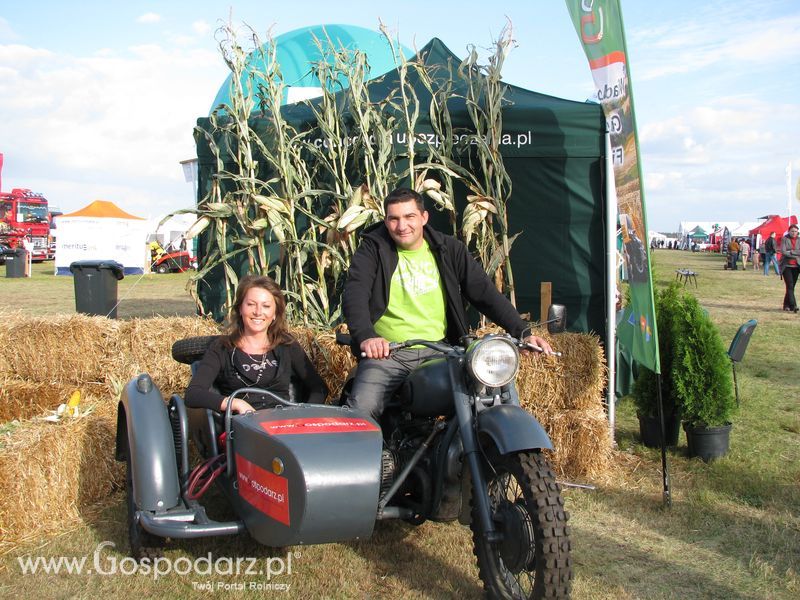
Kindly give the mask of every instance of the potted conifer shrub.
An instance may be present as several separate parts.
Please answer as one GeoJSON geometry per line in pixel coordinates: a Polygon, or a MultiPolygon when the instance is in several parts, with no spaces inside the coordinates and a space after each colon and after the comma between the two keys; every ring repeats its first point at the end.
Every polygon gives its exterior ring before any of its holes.
{"type": "MultiPolygon", "coordinates": [[[[677,446],[680,428],[680,415],[675,400],[671,376],[672,360],[672,331],[676,312],[681,305],[678,284],[672,284],[657,295],[655,304],[661,369],[661,394],[664,417],[664,426],[666,446],[677,446]]],[[[637,412],[641,440],[644,445],[652,448],[661,446],[661,422],[658,415],[658,376],[647,368],[641,368],[633,389],[633,397],[637,412]]]]}
{"type": "Polygon", "coordinates": [[[728,451],[732,417],[736,409],[730,364],[720,334],[708,315],[700,306],[696,298],[685,292],[680,299],[680,308],[674,316],[671,345],[673,355],[670,369],[674,398],[679,407],[687,437],[689,455],[701,457],[705,462],[725,455],[728,451]]]}

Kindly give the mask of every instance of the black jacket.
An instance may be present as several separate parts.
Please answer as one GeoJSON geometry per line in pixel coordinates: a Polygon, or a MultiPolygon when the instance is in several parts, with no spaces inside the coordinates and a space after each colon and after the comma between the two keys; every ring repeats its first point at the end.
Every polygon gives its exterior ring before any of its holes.
{"type": "MultiPolygon", "coordinates": [[[[210,408],[219,411],[222,399],[245,385],[237,376],[231,358],[232,350],[223,344],[220,337],[211,343],[195,370],[185,394],[186,405],[190,407],[210,408]]],[[[303,349],[296,340],[288,344],[282,344],[275,347],[273,351],[278,362],[277,372],[274,379],[269,385],[251,386],[260,387],[288,399],[290,382],[295,383],[300,387],[301,395],[307,397],[307,401],[313,403],[324,403],[328,392],[327,386],[319,375],[303,349]]],[[[251,405],[259,404],[259,399],[248,399],[251,405]]]]}
{"type": "MultiPolygon", "coordinates": [[[[464,301],[468,302],[515,337],[521,338],[530,334],[529,326],[520,316],[509,300],[498,291],[478,262],[473,259],[465,245],[451,236],[445,235],[425,225],[424,235],[436,260],[445,291],[448,341],[455,344],[469,330],[464,301]]],[[[397,248],[384,224],[380,223],[363,231],[359,247],[351,260],[342,300],[343,313],[352,337],[352,347],[355,353],[364,340],[378,336],[373,326],[386,310],[392,276],[398,264],[397,248]]]]}

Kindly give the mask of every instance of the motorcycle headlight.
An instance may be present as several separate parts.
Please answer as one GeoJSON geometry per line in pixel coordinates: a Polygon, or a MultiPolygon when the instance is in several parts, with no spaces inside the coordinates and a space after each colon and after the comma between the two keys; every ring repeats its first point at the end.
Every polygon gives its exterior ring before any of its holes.
{"type": "Polygon", "coordinates": [[[488,387],[501,387],[512,381],[516,375],[519,367],[519,353],[512,341],[504,337],[487,337],[474,341],[469,347],[466,354],[467,367],[469,371],[479,382],[488,387]]]}

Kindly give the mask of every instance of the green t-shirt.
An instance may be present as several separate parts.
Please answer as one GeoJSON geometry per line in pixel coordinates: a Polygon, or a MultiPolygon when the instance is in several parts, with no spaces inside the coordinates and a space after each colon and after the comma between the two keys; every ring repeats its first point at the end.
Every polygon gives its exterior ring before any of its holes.
{"type": "Polygon", "coordinates": [[[423,239],[423,246],[417,250],[403,250],[398,248],[398,264],[391,281],[388,305],[385,312],[375,324],[376,333],[391,342],[400,342],[412,339],[441,340],[446,336],[446,318],[444,290],[436,262],[427,242],[423,239]]]}

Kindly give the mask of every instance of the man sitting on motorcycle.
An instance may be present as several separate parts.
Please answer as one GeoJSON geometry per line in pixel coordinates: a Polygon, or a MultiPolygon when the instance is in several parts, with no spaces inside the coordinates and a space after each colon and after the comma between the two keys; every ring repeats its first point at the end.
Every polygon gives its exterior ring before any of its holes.
{"type": "Polygon", "coordinates": [[[424,347],[403,349],[390,353],[389,343],[412,339],[443,340],[455,345],[468,331],[465,300],[512,335],[549,353],[553,350],[544,339],[532,335],[528,323],[523,320],[509,300],[498,291],[479,263],[475,261],[463,243],[428,226],[428,216],[422,196],[409,188],[397,188],[384,199],[385,220],[365,230],[350,266],[343,296],[343,311],[352,339],[352,349],[360,360],[348,404],[378,419],[391,396],[415,367],[438,352],[424,347]]]}

